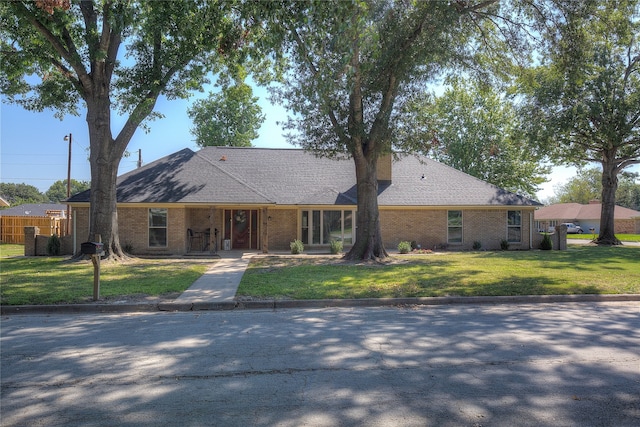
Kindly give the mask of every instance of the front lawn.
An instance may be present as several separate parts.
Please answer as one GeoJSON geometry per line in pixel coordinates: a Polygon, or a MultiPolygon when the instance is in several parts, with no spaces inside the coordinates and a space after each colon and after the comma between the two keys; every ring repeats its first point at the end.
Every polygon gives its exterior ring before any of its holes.
{"type": "MultiPolygon", "coordinates": [[[[50,304],[91,302],[93,295],[93,266],[91,261],[70,261],[65,257],[28,257],[18,256],[16,245],[0,245],[0,305],[50,304]]],[[[100,298],[110,300],[127,297],[159,296],[168,295],[176,297],[202,275],[212,260],[156,259],[135,259],[121,264],[105,262],[101,263],[101,277],[100,298]]]]}
{"type": "MultiPolygon", "coordinates": [[[[624,245],[624,242],[640,242],[640,234],[616,234],[616,236],[624,245]]],[[[594,236],[591,232],[585,232],[582,234],[568,234],[567,237],[569,239],[593,240],[594,236]]],[[[595,237],[598,237],[596,233],[595,237]]]]}
{"type": "Polygon", "coordinates": [[[343,262],[339,257],[321,256],[271,256],[255,258],[251,263],[241,282],[237,297],[296,299],[468,296],[586,294],[640,294],[640,247],[572,247],[566,251],[523,251],[449,252],[420,255],[395,256],[386,264],[358,264],[343,262]]]}

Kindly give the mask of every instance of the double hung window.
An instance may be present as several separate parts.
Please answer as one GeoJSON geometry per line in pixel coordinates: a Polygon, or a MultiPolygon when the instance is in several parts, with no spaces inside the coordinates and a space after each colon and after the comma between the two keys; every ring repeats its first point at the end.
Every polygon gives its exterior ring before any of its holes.
{"type": "Polygon", "coordinates": [[[167,218],[168,210],[163,208],[150,208],[148,213],[149,239],[149,247],[167,247],[167,218]]]}

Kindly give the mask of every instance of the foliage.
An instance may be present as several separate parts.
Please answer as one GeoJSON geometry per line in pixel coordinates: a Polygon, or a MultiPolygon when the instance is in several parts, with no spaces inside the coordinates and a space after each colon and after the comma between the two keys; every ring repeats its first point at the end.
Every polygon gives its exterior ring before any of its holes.
{"type": "Polygon", "coordinates": [[[252,88],[238,78],[232,86],[224,85],[219,93],[210,93],[208,98],[196,101],[188,110],[188,115],[193,121],[194,125],[191,130],[196,139],[196,143],[200,146],[228,146],[251,147],[251,141],[258,137],[258,130],[265,119],[261,109],[257,103],[258,98],[253,96],[252,88]]]}
{"type": "Polygon", "coordinates": [[[47,200],[45,196],[39,191],[37,187],[23,183],[19,184],[9,183],[0,183],[0,195],[13,206],[16,205],[38,203],[45,203],[47,200]]]}
{"type": "Polygon", "coordinates": [[[498,31],[496,22],[513,22],[507,19],[491,20],[501,5],[496,1],[480,1],[460,2],[432,1],[400,2],[389,0],[352,2],[285,2],[282,7],[269,9],[268,19],[271,37],[281,46],[278,57],[282,59],[283,83],[275,87],[273,99],[284,104],[291,115],[286,124],[291,141],[322,156],[351,157],[357,170],[358,224],[356,240],[346,257],[350,259],[381,259],[387,256],[381,237],[377,201],[377,159],[390,152],[401,143],[399,130],[413,123],[403,121],[401,106],[414,95],[424,91],[424,85],[435,80],[443,71],[483,62],[488,52],[503,53],[501,35],[508,34],[511,38],[518,31],[498,31]]]}
{"type": "MultiPolygon", "coordinates": [[[[0,304],[5,305],[78,303],[92,302],[93,290],[93,267],[90,261],[80,261],[72,262],[62,257],[26,257],[4,258],[4,246],[0,246],[2,253],[0,272],[0,304]]],[[[211,261],[139,259],[125,263],[101,262],[101,299],[111,299],[126,296],[160,296],[168,294],[175,298],[177,293],[184,292],[197,278],[202,275],[211,261]]]]}
{"type": "Polygon", "coordinates": [[[342,253],[343,249],[343,242],[340,240],[331,240],[330,243],[330,250],[332,254],[338,254],[342,253]]]}
{"type": "Polygon", "coordinates": [[[327,257],[261,257],[252,259],[236,295],[280,299],[375,298],[465,296],[590,294],[640,294],[640,269],[637,262],[640,251],[639,247],[616,247],[572,246],[568,251],[514,251],[450,252],[426,255],[408,255],[391,257],[389,262],[363,265],[327,257]]]}
{"type": "Polygon", "coordinates": [[[501,250],[506,251],[509,249],[510,245],[510,244],[506,239],[502,239],[500,243],[501,250]]]}
{"type": "Polygon", "coordinates": [[[304,245],[301,240],[297,239],[291,242],[290,243],[291,254],[302,254],[304,250],[304,245]]]}
{"type": "Polygon", "coordinates": [[[640,162],[640,48],[639,40],[640,12],[638,0],[623,0],[616,2],[556,2],[557,9],[554,21],[548,24],[541,33],[544,43],[540,50],[541,65],[530,72],[525,72],[522,84],[530,98],[524,111],[532,141],[541,142],[559,159],[565,163],[578,165],[588,162],[602,163],[602,194],[600,199],[604,206],[598,243],[611,244],[619,243],[614,234],[614,212],[618,176],[623,169],[640,162]]]}
{"type": "Polygon", "coordinates": [[[88,235],[102,234],[107,252],[122,256],[117,227],[115,182],[119,163],[133,134],[149,120],[158,116],[154,111],[156,101],[161,95],[167,99],[186,98],[191,90],[201,90],[210,72],[223,72],[225,63],[242,62],[246,57],[243,47],[251,32],[244,30],[247,22],[241,9],[247,2],[233,1],[216,2],[200,0],[132,2],[114,0],[73,2],[46,0],[36,2],[23,0],[0,3],[0,88],[4,101],[18,104],[29,110],[40,111],[50,107],[59,118],[85,109],[89,132],[92,181],[91,202],[92,212],[88,235]],[[115,112],[125,116],[122,128],[113,135],[111,117],[115,112]]]}
{"type": "MultiPolygon", "coordinates": [[[[67,199],[67,180],[59,180],[52,184],[49,188],[45,193],[45,195],[50,202],[54,203],[58,203],[63,201],[67,199]]],[[[70,193],[72,196],[79,193],[90,189],[90,182],[86,181],[79,181],[71,178],[70,185],[70,193]]]]}
{"type": "Polygon", "coordinates": [[[543,238],[540,245],[540,249],[545,250],[552,250],[553,248],[553,243],[550,234],[544,232],[543,237],[543,238]]]}
{"type": "Polygon", "coordinates": [[[404,106],[403,114],[414,117],[414,126],[403,128],[403,132],[416,135],[406,135],[405,138],[415,140],[417,145],[412,149],[420,151],[447,165],[504,189],[532,197],[538,189],[538,185],[546,181],[545,175],[549,173],[549,168],[542,165],[546,156],[526,142],[526,136],[522,131],[522,124],[511,99],[497,91],[485,82],[475,80],[471,82],[455,77],[440,96],[431,95],[418,97],[404,106]]]}
{"type": "Polygon", "coordinates": [[[398,244],[397,248],[400,254],[406,254],[410,252],[412,248],[411,247],[411,243],[408,241],[402,241],[398,244]]]}
{"type": "Polygon", "coordinates": [[[482,245],[480,241],[474,241],[472,246],[473,250],[480,250],[482,247],[482,245]]]}
{"type": "MultiPolygon", "coordinates": [[[[555,193],[554,197],[550,199],[550,203],[576,203],[587,204],[592,200],[600,200],[602,192],[602,171],[598,168],[591,168],[587,169],[578,169],[576,175],[563,184],[554,187],[555,193]]],[[[616,204],[620,206],[635,210],[640,210],[640,183],[637,183],[638,174],[624,171],[620,173],[617,191],[616,192],[616,204]]]]}
{"type": "Polygon", "coordinates": [[[47,243],[47,254],[51,256],[56,256],[60,255],[61,243],[60,238],[55,233],[48,238],[47,243]]]}

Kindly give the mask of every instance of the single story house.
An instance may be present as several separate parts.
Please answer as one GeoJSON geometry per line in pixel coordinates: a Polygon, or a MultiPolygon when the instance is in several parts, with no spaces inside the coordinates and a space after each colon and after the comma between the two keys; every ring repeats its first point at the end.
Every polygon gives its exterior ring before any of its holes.
{"type": "MultiPolygon", "coordinates": [[[[600,229],[600,221],[602,205],[599,201],[595,200],[586,205],[577,203],[568,203],[556,204],[540,208],[535,213],[536,228],[539,230],[546,230],[562,223],[570,222],[580,226],[587,233],[594,228],[594,233],[598,234],[600,229]]],[[[636,234],[640,233],[640,211],[638,211],[616,205],[614,211],[614,232],[622,234],[636,234]]]]}
{"type": "MultiPolygon", "coordinates": [[[[288,251],[293,240],[300,239],[308,250],[326,248],[332,240],[341,240],[345,248],[351,247],[355,239],[357,202],[355,168],[353,161],[321,158],[303,150],[229,147],[206,147],[196,152],[184,149],[120,176],[117,181],[117,205],[121,245],[134,254],[179,254],[234,249],[264,251],[288,251]]],[[[383,241],[388,248],[395,248],[400,241],[413,241],[425,248],[471,249],[476,241],[485,249],[500,249],[502,241],[508,241],[511,250],[538,248],[540,238],[534,227],[534,210],[543,205],[535,201],[504,190],[430,159],[413,155],[389,156],[379,159],[379,209],[383,241]]],[[[77,248],[89,236],[89,190],[70,197],[77,248]]]]}

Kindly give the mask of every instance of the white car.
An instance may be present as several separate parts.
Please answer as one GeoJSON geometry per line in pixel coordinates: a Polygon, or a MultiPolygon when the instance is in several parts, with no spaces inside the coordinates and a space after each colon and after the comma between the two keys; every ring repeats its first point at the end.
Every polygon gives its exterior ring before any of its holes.
{"type": "Polygon", "coordinates": [[[567,234],[582,234],[583,232],[582,228],[580,226],[576,225],[573,223],[563,223],[560,225],[566,225],[567,227],[567,234]]]}

